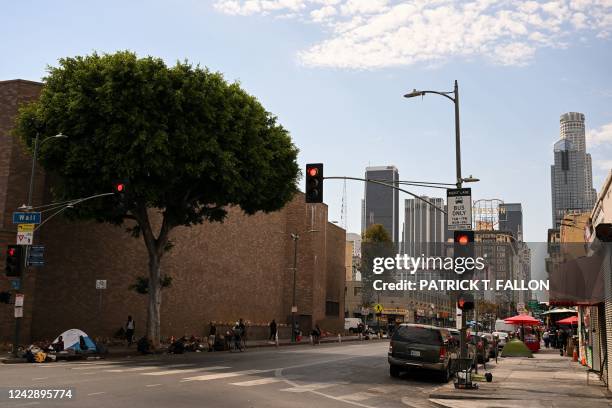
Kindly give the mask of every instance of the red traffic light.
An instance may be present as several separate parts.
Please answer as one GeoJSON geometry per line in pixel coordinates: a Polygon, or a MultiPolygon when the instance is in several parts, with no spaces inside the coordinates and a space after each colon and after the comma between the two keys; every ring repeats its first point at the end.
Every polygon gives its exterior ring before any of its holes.
{"type": "Polygon", "coordinates": [[[464,307],[465,301],[463,298],[460,298],[458,301],[458,305],[461,310],[464,307]]]}
{"type": "Polygon", "coordinates": [[[16,255],[16,248],[12,247],[11,247],[9,248],[8,249],[8,256],[12,257],[16,255]]]}
{"type": "Polygon", "coordinates": [[[469,237],[466,235],[459,235],[457,241],[459,244],[464,245],[465,245],[469,243],[469,237]]]}
{"type": "Polygon", "coordinates": [[[125,184],[121,183],[120,183],[115,186],[116,193],[117,192],[124,192],[125,188],[125,184]]]}
{"type": "Polygon", "coordinates": [[[314,167],[311,167],[307,169],[307,173],[310,177],[314,177],[318,175],[318,168],[314,167]]]}

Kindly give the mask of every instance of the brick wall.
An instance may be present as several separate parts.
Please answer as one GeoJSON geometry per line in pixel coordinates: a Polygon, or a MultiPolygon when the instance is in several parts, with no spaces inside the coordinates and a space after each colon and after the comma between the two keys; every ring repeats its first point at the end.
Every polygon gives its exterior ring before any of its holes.
{"type": "MultiPolygon", "coordinates": [[[[306,205],[300,192],[284,209],[275,213],[246,216],[237,208],[231,208],[226,222],[176,228],[170,234],[175,247],[162,259],[162,272],[173,276],[172,286],[162,291],[162,336],[189,334],[203,334],[209,321],[232,322],[242,317],[253,324],[266,324],[274,318],[280,323],[289,322],[292,300],[293,278],[293,242],[290,233],[299,233],[296,281],[298,313],[303,330],[308,330],[316,322],[323,321],[331,329],[340,330],[342,326],[341,314],[335,319],[325,315],[325,300],[336,300],[343,304],[345,230],[327,223],[327,205],[306,205]]],[[[147,276],[147,253],[142,238],[135,239],[125,232],[125,228],[91,222],[71,222],[58,217],[42,227],[36,242],[45,245],[45,267],[31,269],[28,285],[33,294],[26,294],[26,320],[32,320],[32,339],[50,338],[69,328],[79,328],[94,336],[110,336],[123,325],[129,313],[137,322],[136,335],[143,334],[145,327],[147,297],[128,290],[138,276],[147,276]],[[107,279],[107,290],[95,290],[95,279],[107,279]]],[[[29,176],[29,166],[7,165],[0,147],[0,194],[3,190],[1,169],[5,169],[4,183],[11,186],[3,196],[9,210],[4,215],[5,221],[17,202],[25,200],[23,179],[29,176]]],[[[0,341],[10,340],[13,326],[12,307],[0,304],[0,341]]],[[[14,89],[9,93],[0,94],[0,110],[18,96],[22,90],[14,89]]],[[[42,175],[38,177],[36,199],[40,201],[44,181],[42,175]]],[[[3,137],[10,139],[6,134],[11,125],[10,121],[0,123],[3,137]]],[[[14,230],[2,237],[2,243],[14,240],[14,230]]],[[[0,280],[0,288],[9,284],[3,276],[0,280]]],[[[259,329],[251,331],[265,336],[266,330],[259,329]]],[[[20,146],[16,145],[16,154],[21,154],[20,146]]],[[[7,112],[0,111],[3,121],[7,112]]],[[[27,157],[19,162],[29,163],[27,157]]],[[[47,195],[45,201],[53,199],[47,195]]]]}
{"type": "MultiPolygon", "coordinates": [[[[10,290],[10,283],[4,274],[6,248],[7,244],[14,244],[16,239],[16,226],[12,224],[12,212],[27,201],[27,194],[31,171],[31,156],[25,153],[21,143],[12,136],[11,132],[19,106],[37,98],[40,92],[41,84],[35,82],[19,80],[0,81],[0,255],[0,291],[10,290]]],[[[22,325],[22,333],[25,338],[30,338],[30,323],[36,283],[36,273],[27,274],[25,281],[25,314],[22,325]]],[[[15,319],[12,305],[0,304],[0,342],[13,340],[15,319]]],[[[35,205],[41,202],[41,193],[43,189],[44,179],[41,172],[37,171],[35,181],[35,193],[33,199],[35,205]]]]}

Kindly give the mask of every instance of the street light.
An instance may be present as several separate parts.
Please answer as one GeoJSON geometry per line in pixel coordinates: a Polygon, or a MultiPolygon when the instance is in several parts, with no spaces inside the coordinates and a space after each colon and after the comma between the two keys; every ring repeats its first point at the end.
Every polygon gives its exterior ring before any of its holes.
{"type": "Polygon", "coordinates": [[[416,89],[404,95],[405,98],[411,98],[419,96],[423,96],[428,93],[437,94],[445,97],[454,103],[455,111],[456,156],[456,187],[460,189],[464,180],[461,176],[461,165],[460,142],[460,134],[459,111],[459,93],[457,79],[454,82],[454,90],[449,92],[429,91],[417,91],[416,89]]]}
{"type": "MultiPolygon", "coordinates": [[[[47,137],[40,142],[39,133],[37,131],[34,143],[34,149],[32,157],[31,173],[30,178],[28,195],[27,200],[27,204],[20,207],[27,210],[32,210],[33,189],[37,156],[39,147],[51,139],[67,138],[67,136],[61,133],[56,135],[47,137]]],[[[19,291],[24,292],[25,281],[24,277],[25,271],[28,265],[29,250],[30,246],[28,244],[25,249],[24,266],[21,270],[19,278],[19,291]]],[[[16,318],[15,323],[15,339],[13,347],[13,353],[15,357],[18,355],[18,347],[20,340],[20,334],[21,318],[16,318]]]]}

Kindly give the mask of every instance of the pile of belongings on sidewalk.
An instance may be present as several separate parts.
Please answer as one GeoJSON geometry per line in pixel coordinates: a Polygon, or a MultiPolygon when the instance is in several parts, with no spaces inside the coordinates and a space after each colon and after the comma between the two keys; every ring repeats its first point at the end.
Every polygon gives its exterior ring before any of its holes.
{"type": "Polygon", "coordinates": [[[68,359],[74,357],[83,357],[86,355],[99,354],[103,352],[103,347],[98,346],[86,333],[78,329],[71,329],[63,332],[50,343],[46,342],[30,345],[26,350],[25,357],[29,363],[38,363],[48,361],[55,361],[59,358],[68,359]]]}

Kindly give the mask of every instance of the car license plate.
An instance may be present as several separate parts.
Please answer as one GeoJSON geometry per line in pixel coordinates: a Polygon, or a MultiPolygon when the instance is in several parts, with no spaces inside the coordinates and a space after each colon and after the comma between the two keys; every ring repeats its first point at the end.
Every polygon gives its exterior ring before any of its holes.
{"type": "Polygon", "coordinates": [[[421,355],[420,351],[415,350],[411,350],[411,356],[420,357],[421,355]]]}

